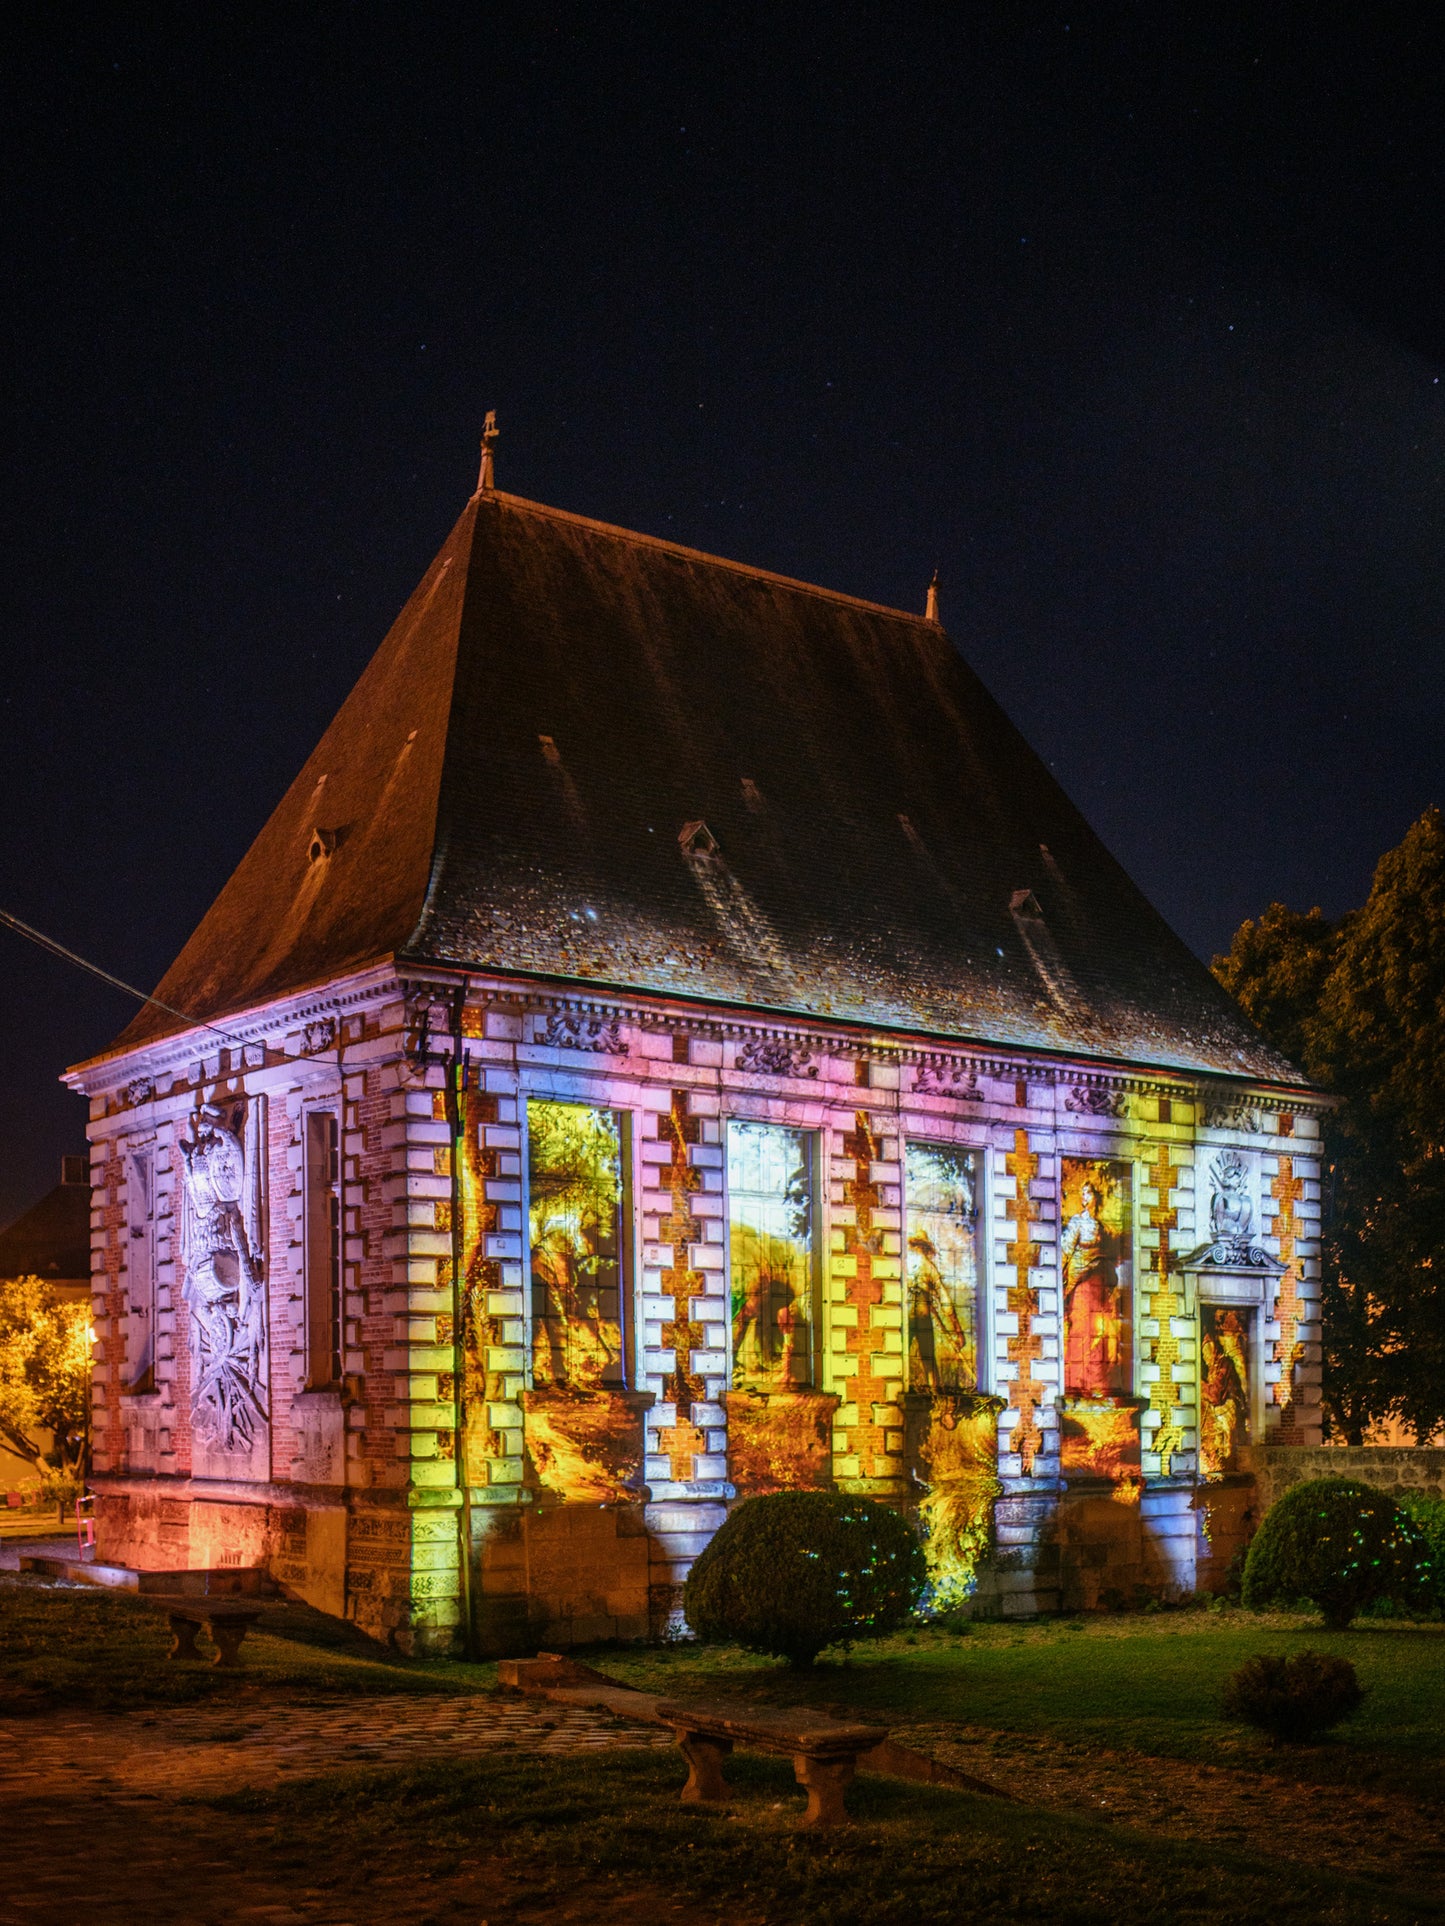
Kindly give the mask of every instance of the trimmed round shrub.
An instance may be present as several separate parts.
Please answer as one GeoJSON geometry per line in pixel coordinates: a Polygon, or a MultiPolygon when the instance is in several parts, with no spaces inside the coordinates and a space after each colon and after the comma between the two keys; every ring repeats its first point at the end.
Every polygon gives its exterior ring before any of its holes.
{"type": "Polygon", "coordinates": [[[1423,1537],[1432,1564],[1434,1602],[1437,1608],[1445,1607],[1445,1500],[1420,1493],[1405,1495],[1397,1502],[1423,1537]]]}
{"type": "Polygon", "coordinates": [[[683,1607],[688,1623],[701,1638],[734,1641],[751,1650],[788,1659],[794,1666],[809,1666],[824,1647],[883,1635],[899,1627],[914,1609],[928,1578],[923,1549],[899,1514],[877,1501],[817,1492],[786,1492],[749,1499],[732,1512],[693,1566],[685,1586],[683,1607]]]}
{"type": "Polygon", "coordinates": [[[1249,1723],[1286,1742],[1309,1742],[1358,1710],[1364,1696],[1351,1661],[1331,1655],[1306,1652],[1290,1658],[1263,1654],[1245,1663],[1227,1678],[1223,1695],[1223,1709],[1227,1717],[1249,1723]]]}
{"type": "Polygon", "coordinates": [[[1434,1576],[1428,1545],[1418,1529],[1389,1495],[1355,1481],[1332,1477],[1305,1482],[1284,1493],[1270,1509],[1250,1546],[1244,1569],[1242,1603],[1251,1610],[1311,1600],[1331,1629],[1345,1629],[1357,1613],[1384,1597],[1412,1610],[1427,1610],[1433,1598],[1434,1576]]]}

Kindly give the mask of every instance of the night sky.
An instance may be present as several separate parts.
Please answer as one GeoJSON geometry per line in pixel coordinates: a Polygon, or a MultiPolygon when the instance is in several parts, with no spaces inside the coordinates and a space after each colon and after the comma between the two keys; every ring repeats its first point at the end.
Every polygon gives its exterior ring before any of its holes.
{"type": "MultiPolygon", "coordinates": [[[[1439,9],[1212,5],[944,8],[711,6],[211,9],[24,7],[8,15],[3,61],[4,800],[0,904],[147,989],[158,980],[337,708],[472,490],[483,410],[500,411],[499,486],[884,602],[918,609],[937,564],[949,632],[1126,866],[1202,957],[1274,897],[1336,913],[1362,899],[1375,859],[1445,787],[1445,266],[1439,9]]],[[[44,1191],[83,1136],[83,1106],[55,1083],[64,1065],[104,1047],[130,1016],[128,1001],[0,931],[0,1223],[44,1191]]]]}

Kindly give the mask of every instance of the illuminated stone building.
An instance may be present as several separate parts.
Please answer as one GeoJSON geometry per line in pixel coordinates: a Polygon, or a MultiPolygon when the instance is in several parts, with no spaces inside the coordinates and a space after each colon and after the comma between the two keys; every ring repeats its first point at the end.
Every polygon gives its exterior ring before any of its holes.
{"type": "Polygon", "coordinates": [[[1262,1447],[1318,1441],[1317,1103],[1140,895],[972,673],[939,624],[481,488],[312,756],[156,992],[110,1051],[70,1073],[90,1101],[94,1216],[96,1482],[101,1556],[146,1567],[262,1563],[299,1595],[404,1644],[444,1644],[470,1621],[477,1650],[664,1630],[690,1561],[738,1496],[799,1485],[871,1494],[917,1514],[940,1597],[1019,1613],[1205,1585],[1236,1545],[1262,1447]]]}

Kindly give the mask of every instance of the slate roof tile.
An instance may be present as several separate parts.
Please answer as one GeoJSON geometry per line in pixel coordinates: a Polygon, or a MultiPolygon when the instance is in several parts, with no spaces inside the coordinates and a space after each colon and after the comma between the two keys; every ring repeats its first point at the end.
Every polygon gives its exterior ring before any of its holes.
{"type": "MultiPolygon", "coordinates": [[[[1299,1083],[1299,1073],[1272,1050],[1130,881],[937,624],[491,491],[476,496],[316,750],[158,989],[163,1000],[209,1019],[382,957],[645,991],[929,1035],[1044,1048],[1136,1064],[1299,1083]]],[[[148,1006],[119,1040],[127,1048],[178,1026],[148,1006]]]]}

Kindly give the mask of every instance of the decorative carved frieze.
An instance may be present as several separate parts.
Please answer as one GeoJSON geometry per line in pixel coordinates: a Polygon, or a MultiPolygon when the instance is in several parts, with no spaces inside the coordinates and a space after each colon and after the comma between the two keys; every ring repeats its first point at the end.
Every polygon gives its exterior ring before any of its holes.
{"type": "Polygon", "coordinates": [[[818,1070],[806,1048],[779,1038],[760,1037],[750,1039],[738,1050],[735,1067],[740,1071],[798,1077],[817,1078],[818,1070]]]}
{"type": "Polygon", "coordinates": [[[587,1018],[572,1012],[558,1011],[544,1020],[535,1038],[536,1043],[548,1047],[563,1048],[623,1056],[629,1054],[629,1046],[623,1038],[618,1018],[587,1018]]]}
{"type": "Polygon", "coordinates": [[[1123,1090],[1085,1084],[1074,1084],[1065,1097],[1065,1109],[1073,1113],[1100,1118],[1123,1119],[1128,1116],[1128,1098],[1123,1090]]]}
{"type": "Polygon", "coordinates": [[[1256,1107],[1243,1100],[1225,1100],[1206,1104],[1204,1112],[1204,1123],[1207,1128],[1233,1129],[1257,1135],[1262,1128],[1260,1113],[1256,1107]]]}
{"type": "Polygon", "coordinates": [[[927,1062],[917,1065],[914,1081],[915,1092],[944,1094],[966,1099],[979,1099],[982,1094],[976,1071],[967,1064],[940,1062],[927,1062]]]}
{"type": "Polygon", "coordinates": [[[148,1077],[136,1077],[124,1086],[122,1094],[125,1105],[132,1108],[151,1101],[155,1095],[155,1084],[153,1079],[148,1077]]]}
{"type": "Polygon", "coordinates": [[[181,1259],[184,1271],[183,1296],[189,1308],[192,1422],[196,1437],[222,1451],[247,1453],[255,1445],[258,1427],[268,1422],[264,1393],[266,1325],[262,1191],[264,1155],[264,1098],[227,1104],[203,1104],[190,1118],[190,1137],[181,1139],[181,1259]]]}
{"type": "Polygon", "coordinates": [[[332,1049],[336,1043],[337,1026],[335,1018],[329,1016],[306,1023],[302,1032],[302,1049],[305,1054],[315,1054],[332,1049]]]}

